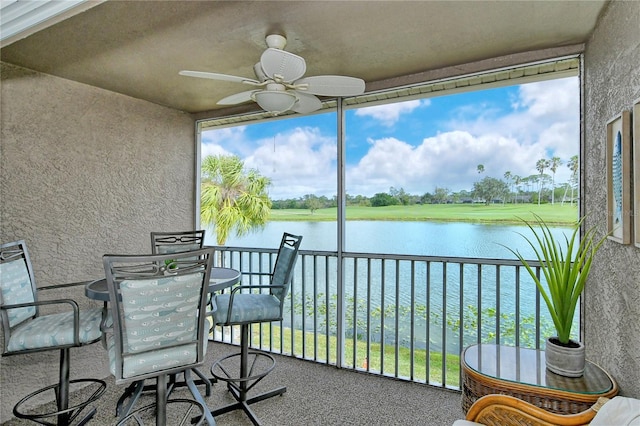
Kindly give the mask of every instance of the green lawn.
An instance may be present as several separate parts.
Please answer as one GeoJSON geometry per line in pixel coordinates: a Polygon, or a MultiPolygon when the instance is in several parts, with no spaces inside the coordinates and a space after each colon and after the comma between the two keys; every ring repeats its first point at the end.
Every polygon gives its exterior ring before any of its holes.
{"type": "MultiPolygon", "coordinates": [[[[349,206],[346,210],[346,220],[383,220],[390,221],[395,220],[475,222],[488,222],[519,223],[518,217],[532,219],[532,213],[538,214],[549,224],[570,224],[576,222],[578,215],[577,205],[544,204],[540,205],[534,204],[494,204],[490,205],[472,204],[429,204],[425,205],[374,207],[349,206]]],[[[313,214],[309,210],[295,209],[272,210],[270,220],[275,221],[335,221],[338,213],[336,208],[317,209],[313,214]]]]}
{"type": "MultiPolygon", "coordinates": [[[[418,381],[428,381],[432,383],[442,383],[442,354],[438,352],[429,352],[429,379],[426,378],[427,371],[426,350],[414,349],[413,372],[411,370],[411,353],[409,348],[400,347],[398,355],[398,377],[413,378],[418,381]]],[[[367,352],[366,341],[357,341],[356,363],[355,367],[365,369],[367,364],[370,371],[380,373],[381,359],[380,344],[371,342],[369,350],[370,359],[367,359],[367,352]]],[[[263,324],[262,327],[252,327],[252,343],[262,342],[263,348],[268,349],[272,337],[276,353],[280,348],[281,328],[275,325],[263,324]]],[[[460,357],[449,353],[446,357],[446,384],[455,387],[459,386],[460,357]]],[[[302,341],[304,336],[306,348],[305,358],[311,358],[314,353],[313,349],[315,340],[313,333],[309,332],[303,334],[301,330],[294,330],[296,355],[301,357],[302,341]]],[[[393,345],[385,345],[384,364],[384,370],[383,375],[394,375],[395,369],[395,349],[393,345]]],[[[324,335],[318,335],[316,351],[320,360],[326,360],[327,346],[327,340],[324,335]]],[[[292,353],[292,336],[290,328],[285,328],[283,339],[283,353],[288,354],[292,353]]],[[[345,343],[345,361],[348,367],[352,365],[353,357],[353,339],[347,339],[345,343]]],[[[328,364],[336,364],[336,336],[329,336],[329,357],[328,364]]]]}

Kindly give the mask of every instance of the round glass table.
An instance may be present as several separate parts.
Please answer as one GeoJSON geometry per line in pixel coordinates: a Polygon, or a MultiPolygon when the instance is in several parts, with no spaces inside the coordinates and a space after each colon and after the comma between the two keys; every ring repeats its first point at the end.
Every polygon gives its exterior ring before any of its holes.
{"type": "Polygon", "coordinates": [[[546,369],[544,351],[532,349],[490,344],[478,344],[467,347],[462,353],[462,407],[465,413],[478,398],[488,394],[502,394],[514,396],[553,413],[564,414],[574,414],[588,409],[601,397],[611,398],[618,393],[617,384],[609,374],[600,367],[587,360],[584,376],[576,378],[571,378],[558,375],[546,369]]]}
{"type": "MultiPolygon", "coordinates": [[[[241,273],[237,270],[229,268],[215,267],[211,268],[211,272],[208,290],[211,293],[223,290],[234,285],[240,281],[241,273]]],[[[109,294],[107,286],[106,279],[102,278],[88,283],[85,287],[85,294],[89,299],[104,301],[109,301],[109,294]]]]}

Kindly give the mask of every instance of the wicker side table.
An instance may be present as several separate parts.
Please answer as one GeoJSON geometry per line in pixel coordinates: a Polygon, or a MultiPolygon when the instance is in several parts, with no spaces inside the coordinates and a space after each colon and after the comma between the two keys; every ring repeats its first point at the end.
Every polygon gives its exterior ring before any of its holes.
{"type": "Polygon", "coordinates": [[[462,408],[465,413],[478,398],[488,394],[501,394],[514,396],[553,413],[564,414],[575,414],[587,409],[596,402],[599,397],[611,398],[618,393],[617,384],[609,374],[597,365],[587,361],[584,376],[577,378],[570,378],[557,375],[546,369],[543,351],[490,344],[471,345],[464,350],[461,358],[462,370],[462,408]]]}

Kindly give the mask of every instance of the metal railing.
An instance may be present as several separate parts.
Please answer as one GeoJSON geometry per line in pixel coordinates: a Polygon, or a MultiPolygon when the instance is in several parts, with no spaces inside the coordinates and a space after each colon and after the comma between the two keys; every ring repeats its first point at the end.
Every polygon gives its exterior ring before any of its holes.
{"type": "MultiPolygon", "coordinates": [[[[282,322],[253,325],[250,345],[254,348],[336,366],[452,389],[460,389],[459,354],[466,345],[483,342],[540,348],[553,326],[544,308],[541,313],[541,297],[530,277],[518,260],[397,255],[344,252],[343,257],[343,277],[339,280],[337,252],[300,250],[282,322]]],[[[218,264],[245,272],[271,272],[278,250],[223,246],[218,248],[218,264]]],[[[233,343],[239,339],[239,331],[218,329],[213,339],[233,343]]],[[[244,284],[258,284],[259,277],[245,275],[242,280],[244,284]]],[[[532,265],[539,275],[539,263],[531,261],[532,265]]]]}

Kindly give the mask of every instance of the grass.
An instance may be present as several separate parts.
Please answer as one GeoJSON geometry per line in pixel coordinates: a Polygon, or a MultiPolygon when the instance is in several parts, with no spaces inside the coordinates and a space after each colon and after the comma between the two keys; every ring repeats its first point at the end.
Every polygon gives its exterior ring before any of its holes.
{"type": "MultiPolygon", "coordinates": [[[[381,347],[379,343],[370,342],[369,355],[367,359],[367,347],[366,342],[358,340],[356,344],[356,362],[353,366],[353,339],[347,339],[345,343],[345,362],[348,367],[354,367],[359,370],[376,372],[382,375],[404,378],[436,384],[442,384],[442,354],[438,352],[429,352],[429,366],[430,378],[426,379],[427,369],[426,350],[414,349],[413,374],[411,370],[411,353],[409,348],[400,347],[398,353],[398,366],[396,375],[395,354],[395,347],[391,345],[384,345],[384,371],[381,371],[381,347]]],[[[318,334],[317,339],[317,346],[313,332],[304,333],[300,330],[293,330],[295,353],[292,349],[292,334],[290,328],[284,328],[282,353],[290,353],[298,357],[306,359],[317,359],[335,365],[336,361],[336,336],[329,336],[328,341],[324,335],[318,334]],[[303,337],[305,345],[305,354],[302,353],[302,347],[303,337]],[[327,361],[327,343],[329,347],[329,358],[327,361]]],[[[262,349],[280,352],[281,327],[269,324],[264,324],[260,327],[252,327],[252,341],[254,345],[260,342],[262,349]],[[269,347],[273,340],[273,349],[269,347]]],[[[446,386],[460,387],[459,381],[460,359],[458,355],[446,354],[446,386]]]]}
{"type": "MultiPolygon", "coordinates": [[[[576,205],[544,204],[540,205],[534,204],[494,204],[490,205],[472,204],[429,204],[425,205],[374,207],[350,206],[346,208],[346,220],[418,221],[469,222],[504,223],[521,223],[518,217],[529,220],[534,218],[534,213],[543,218],[548,224],[567,225],[575,223],[578,218],[578,210],[576,205]]],[[[270,221],[335,221],[337,217],[337,209],[333,208],[317,209],[312,215],[311,210],[297,209],[277,209],[271,210],[270,221]]]]}

